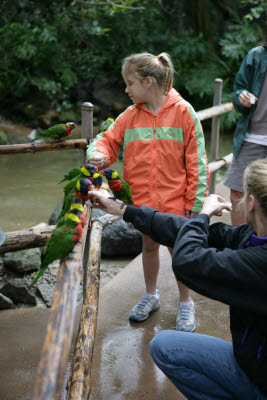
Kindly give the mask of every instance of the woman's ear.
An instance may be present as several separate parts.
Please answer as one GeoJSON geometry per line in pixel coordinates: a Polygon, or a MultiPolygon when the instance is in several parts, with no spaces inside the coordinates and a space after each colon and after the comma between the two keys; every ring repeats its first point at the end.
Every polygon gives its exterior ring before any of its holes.
{"type": "Polygon", "coordinates": [[[251,212],[255,210],[255,203],[256,205],[255,197],[253,195],[249,195],[248,202],[248,211],[251,212]]]}

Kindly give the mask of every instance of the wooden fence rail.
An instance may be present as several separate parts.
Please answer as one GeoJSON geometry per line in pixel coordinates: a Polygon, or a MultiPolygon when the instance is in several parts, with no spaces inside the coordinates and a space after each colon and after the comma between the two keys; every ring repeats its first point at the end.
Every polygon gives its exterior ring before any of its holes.
{"type": "Polygon", "coordinates": [[[87,203],[84,211],[87,221],[83,229],[83,233],[80,242],[76,244],[72,253],[61,262],[58,275],[56,288],[44,343],[34,388],[33,400],[61,400],[62,389],[67,363],[69,358],[76,307],[79,289],[83,274],[82,262],[91,210],[87,203]]]}

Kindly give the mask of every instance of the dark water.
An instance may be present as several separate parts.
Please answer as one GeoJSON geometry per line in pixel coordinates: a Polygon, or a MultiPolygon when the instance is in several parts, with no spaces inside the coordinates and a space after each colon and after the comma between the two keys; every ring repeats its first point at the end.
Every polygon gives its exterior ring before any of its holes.
{"type": "MultiPolygon", "coordinates": [[[[43,222],[47,223],[51,214],[63,199],[63,190],[64,184],[59,185],[57,184],[71,168],[81,165],[82,154],[82,150],[66,150],[64,151],[44,152],[33,154],[13,154],[0,156],[0,199],[1,203],[0,228],[6,232],[19,230],[29,228],[43,222]]],[[[222,134],[220,138],[220,157],[232,152],[232,135],[222,134]]],[[[210,134],[206,133],[206,150],[209,158],[210,134]]],[[[119,161],[113,165],[119,172],[122,172],[122,163],[119,161]]],[[[222,179],[221,175],[226,172],[218,173],[218,178],[222,179]]]]}

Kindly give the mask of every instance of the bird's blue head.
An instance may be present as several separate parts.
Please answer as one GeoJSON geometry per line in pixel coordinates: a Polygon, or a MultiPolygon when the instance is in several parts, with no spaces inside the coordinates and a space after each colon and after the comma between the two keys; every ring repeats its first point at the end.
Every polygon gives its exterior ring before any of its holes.
{"type": "Polygon", "coordinates": [[[107,180],[112,179],[112,174],[114,171],[114,170],[110,168],[105,168],[107,169],[104,169],[101,175],[105,176],[107,180]]]}
{"type": "Polygon", "coordinates": [[[92,164],[85,164],[81,169],[81,173],[82,171],[84,175],[89,176],[94,176],[92,175],[96,172],[98,172],[98,168],[94,165],[92,164]]]}
{"type": "Polygon", "coordinates": [[[76,186],[77,190],[81,192],[88,192],[89,189],[90,191],[91,181],[87,179],[81,179],[77,182],[76,186]]]}

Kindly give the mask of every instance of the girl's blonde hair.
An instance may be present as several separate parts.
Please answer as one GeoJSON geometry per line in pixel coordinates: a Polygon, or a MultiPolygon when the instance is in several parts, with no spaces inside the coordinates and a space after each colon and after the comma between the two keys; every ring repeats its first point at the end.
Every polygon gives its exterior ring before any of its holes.
{"type": "Polygon", "coordinates": [[[261,159],[255,161],[248,166],[246,168],[244,172],[243,179],[244,194],[242,202],[247,202],[249,195],[253,195],[257,201],[258,201],[265,216],[267,216],[267,159],[261,159]]]}
{"type": "Polygon", "coordinates": [[[169,91],[172,87],[173,83],[173,78],[174,70],[172,62],[170,56],[166,53],[162,53],[157,56],[146,52],[134,54],[125,58],[122,63],[122,75],[125,81],[127,80],[127,76],[131,74],[135,75],[138,79],[143,80],[147,78],[148,76],[152,78],[154,82],[164,93],[169,91]]]}

